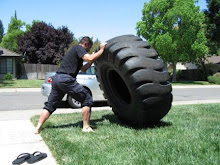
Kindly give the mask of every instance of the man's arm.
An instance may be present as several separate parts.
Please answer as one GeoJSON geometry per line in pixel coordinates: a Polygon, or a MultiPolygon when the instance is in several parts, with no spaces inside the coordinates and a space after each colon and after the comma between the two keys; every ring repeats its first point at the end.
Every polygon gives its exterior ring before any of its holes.
{"type": "Polygon", "coordinates": [[[95,53],[91,54],[92,55],[88,54],[85,54],[82,58],[83,60],[91,64],[100,56],[101,56],[104,51],[105,46],[107,43],[106,42],[101,44],[100,45],[100,50],[95,53]]]}
{"type": "Polygon", "coordinates": [[[81,71],[84,72],[93,64],[88,62],[86,64],[81,67],[81,71]]]}

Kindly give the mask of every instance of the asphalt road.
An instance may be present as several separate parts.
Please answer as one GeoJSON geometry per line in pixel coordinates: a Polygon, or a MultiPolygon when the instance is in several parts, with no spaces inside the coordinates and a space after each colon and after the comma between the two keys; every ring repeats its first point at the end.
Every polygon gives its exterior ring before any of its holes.
{"type": "Polygon", "coordinates": [[[190,87],[186,88],[182,87],[174,87],[172,92],[174,97],[173,96],[173,100],[174,102],[185,101],[202,100],[209,100],[220,99],[220,87],[215,87],[209,86],[211,87],[205,87],[201,86],[200,88],[196,88],[190,87]]]}
{"type": "MultiPolygon", "coordinates": [[[[0,93],[0,111],[22,110],[27,110],[40,109],[44,106],[44,102],[47,101],[47,97],[43,96],[40,92],[4,92],[0,93]]],[[[210,100],[220,100],[220,87],[204,87],[200,86],[202,87],[183,87],[185,88],[179,87],[173,87],[173,103],[178,102],[192,101],[197,100],[201,101],[210,100]]],[[[70,108],[68,105],[63,102],[60,106],[60,108],[70,108]]],[[[100,103],[102,104],[98,104],[95,106],[106,106],[106,104],[100,103]]]]}

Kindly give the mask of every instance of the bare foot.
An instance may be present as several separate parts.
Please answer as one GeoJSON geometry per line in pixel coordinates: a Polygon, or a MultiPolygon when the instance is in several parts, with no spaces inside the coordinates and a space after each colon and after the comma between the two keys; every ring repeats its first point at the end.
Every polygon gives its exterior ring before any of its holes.
{"type": "Polygon", "coordinates": [[[86,127],[88,128],[84,128],[83,127],[82,132],[94,132],[94,130],[90,127],[86,127]]]}
{"type": "Polygon", "coordinates": [[[38,134],[40,134],[41,130],[36,128],[35,132],[33,133],[37,135],[38,134]]]}

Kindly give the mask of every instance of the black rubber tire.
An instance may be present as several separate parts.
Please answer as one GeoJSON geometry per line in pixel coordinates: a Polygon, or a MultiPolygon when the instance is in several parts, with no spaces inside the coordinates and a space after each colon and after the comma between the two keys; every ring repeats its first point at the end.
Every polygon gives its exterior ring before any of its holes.
{"type": "Polygon", "coordinates": [[[162,60],[158,56],[157,52],[153,49],[150,48],[149,44],[140,38],[133,35],[125,35],[123,36],[119,36],[107,41],[107,44],[103,54],[96,60],[95,65],[98,80],[101,88],[104,92],[104,95],[112,109],[115,115],[116,115],[122,120],[133,125],[140,126],[151,123],[157,122],[165,116],[170,110],[172,103],[172,88],[169,79],[169,75],[162,60]]]}

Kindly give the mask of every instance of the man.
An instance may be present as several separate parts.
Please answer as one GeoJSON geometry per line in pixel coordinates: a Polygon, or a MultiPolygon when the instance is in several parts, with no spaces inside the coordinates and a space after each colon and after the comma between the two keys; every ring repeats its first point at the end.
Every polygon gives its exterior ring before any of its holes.
{"type": "Polygon", "coordinates": [[[56,74],[52,80],[52,89],[49,97],[40,116],[36,129],[35,134],[40,134],[41,128],[44,123],[56,109],[59,104],[66,93],[73,98],[81,102],[82,107],[83,127],[82,132],[92,132],[93,130],[89,124],[91,113],[91,107],[93,103],[92,97],[88,91],[76,81],[76,77],[80,69],[83,72],[87,70],[96,59],[101,56],[104,51],[105,46],[107,43],[100,44],[100,50],[97,52],[90,55],[88,53],[93,44],[92,40],[86,36],[81,39],[78,45],[73,46],[66,54],[63,59],[59,68],[56,74]],[[84,66],[82,61],[86,61],[87,62],[84,66]]]}

